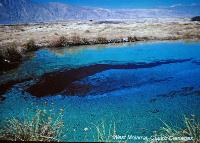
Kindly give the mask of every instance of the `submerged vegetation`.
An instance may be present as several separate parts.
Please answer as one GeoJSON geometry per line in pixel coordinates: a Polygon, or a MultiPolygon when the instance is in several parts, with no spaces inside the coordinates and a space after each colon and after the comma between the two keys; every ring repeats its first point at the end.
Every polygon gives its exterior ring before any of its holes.
{"type": "Polygon", "coordinates": [[[16,118],[12,118],[6,121],[4,127],[0,129],[0,140],[20,141],[43,141],[47,142],[52,141],[59,141],[59,138],[63,135],[62,128],[64,127],[64,123],[62,118],[63,114],[61,113],[55,118],[48,114],[46,110],[37,110],[36,112],[31,115],[30,112],[23,118],[25,119],[16,118]]]}

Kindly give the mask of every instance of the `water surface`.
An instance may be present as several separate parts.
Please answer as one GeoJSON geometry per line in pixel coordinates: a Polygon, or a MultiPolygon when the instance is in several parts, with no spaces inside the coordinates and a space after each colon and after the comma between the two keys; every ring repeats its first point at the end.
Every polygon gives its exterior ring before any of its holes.
{"type": "Polygon", "coordinates": [[[117,132],[119,134],[143,135],[148,136],[152,135],[153,131],[158,130],[163,124],[161,120],[181,128],[184,115],[200,115],[200,42],[189,43],[181,42],[156,42],[154,43],[147,43],[119,45],[111,45],[107,47],[101,45],[96,47],[92,46],[56,49],[52,50],[44,49],[37,51],[31,59],[24,61],[20,67],[5,74],[0,76],[1,83],[5,83],[10,80],[31,78],[33,80],[25,80],[25,82],[14,84],[5,94],[6,99],[0,103],[1,122],[8,117],[12,116],[21,115],[28,108],[41,108],[52,109],[56,112],[65,107],[65,117],[67,140],[72,141],[82,140],[89,141],[93,140],[91,134],[95,134],[94,131],[95,128],[93,124],[97,125],[103,122],[107,125],[115,123],[117,132]],[[60,86],[59,90],[52,90],[55,92],[46,92],[39,99],[36,95],[42,91],[51,91],[50,88],[55,89],[60,86]],[[90,130],[84,131],[85,127],[90,130]]]}

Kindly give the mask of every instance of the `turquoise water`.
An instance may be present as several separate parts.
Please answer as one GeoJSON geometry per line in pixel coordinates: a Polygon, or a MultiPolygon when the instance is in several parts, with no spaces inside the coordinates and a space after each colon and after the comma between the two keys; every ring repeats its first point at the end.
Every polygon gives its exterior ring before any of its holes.
{"type": "Polygon", "coordinates": [[[28,108],[38,108],[53,109],[53,112],[58,112],[60,108],[65,108],[64,118],[66,131],[67,141],[93,141],[93,136],[95,133],[95,126],[103,123],[107,126],[115,124],[116,128],[117,134],[122,135],[126,134],[144,136],[151,136],[153,132],[163,126],[162,121],[172,124],[173,126],[182,127],[182,122],[184,115],[189,115],[193,114],[199,116],[200,112],[200,44],[199,42],[188,43],[182,42],[156,42],[152,43],[143,43],[120,45],[75,47],[71,48],[65,48],[53,50],[43,49],[36,52],[30,59],[23,62],[18,69],[13,70],[5,74],[0,76],[1,83],[5,83],[10,80],[19,79],[24,79],[28,77],[37,76],[37,80],[46,73],[63,71],[98,64],[117,65],[138,64],[140,68],[110,68],[85,77],[73,82],[74,84],[89,85],[90,89],[84,95],[75,95],[71,96],[66,92],[62,92],[40,98],[35,97],[26,91],[26,88],[38,83],[32,80],[13,85],[5,94],[6,99],[0,102],[0,110],[1,122],[11,116],[22,116],[24,111],[28,108]],[[152,62],[155,66],[145,66],[152,62]],[[89,130],[84,131],[85,127],[89,130]]]}

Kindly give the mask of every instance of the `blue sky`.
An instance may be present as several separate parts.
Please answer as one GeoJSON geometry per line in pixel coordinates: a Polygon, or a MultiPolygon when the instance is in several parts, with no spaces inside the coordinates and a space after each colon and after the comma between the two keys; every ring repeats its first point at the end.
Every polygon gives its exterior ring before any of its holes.
{"type": "Polygon", "coordinates": [[[59,2],[76,5],[83,6],[94,7],[111,8],[153,8],[164,7],[168,7],[174,5],[187,5],[196,4],[200,4],[200,0],[33,0],[40,3],[51,2],[59,2]]]}

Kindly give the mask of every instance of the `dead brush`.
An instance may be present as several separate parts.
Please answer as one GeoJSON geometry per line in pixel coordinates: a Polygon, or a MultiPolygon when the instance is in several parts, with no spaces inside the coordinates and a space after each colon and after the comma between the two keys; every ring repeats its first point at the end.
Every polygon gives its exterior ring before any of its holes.
{"type": "Polygon", "coordinates": [[[33,39],[30,39],[25,45],[24,43],[25,50],[28,51],[33,51],[38,50],[38,47],[33,39]]]}
{"type": "Polygon", "coordinates": [[[18,63],[21,59],[23,54],[22,51],[19,50],[17,46],[17,43],[16,42],[12,42],[12,43],[7,44],[5,48],[0,52],[1,53],[1,57],[3,57],[5,61],[7,61],[9,63],[18,63]]]}
{"type": "Polygon", "coordinates": [[[84,38],[80,39],[82,40],[82,44],[87,45],[91,44],[90,43],[90,41],[88,39],[84,38]]]}
{"type": "Polygon", "coordinates": [[[96,40],[97,43],[100,44],[104,44],[108,43],[108,40],[104,37],[98,37],[96,40]]]}
{"type": "Polygon", "coordinates": [[[0,140],[20,141],[39,141],[48,142],[55,141],[59,141],[59,138],[63,135],[62,128],[64,127],[64,123],[62,118],[63,116],[63,112],[59,114],[56,118],[54,118],[49,114],[48,114],[46,110],[41,110],[37,109],[35,113],[30,112],[22,119],[14,117],[5,121],[4,126],[4,127],[0,129],[0,140]]]}
{"type": "Polygon", "coordinates": [[[51,42],[50,47],[64,47],[68,45],[68,39],[66,37],[62,36],[58,38],[58,39],[51,42]]]}
{"type": "Polygon", "coordinates": [[[134,36],[134,37],[129,36],[128,38],[128,42],[134,42],[138,41],[138,38],[134,36]]]}
{"type": "Polygon", "coordinates": [[[1,47],[0,48],[0,72],[8,70],[12,68],[15,68],[16,67],[21,63],[23,55],[23,51],[17,48],[19,47],[17,46],[16,42],[11,42],[13,43],[10,43],[1,47]]]}
{"type": "Polygon", "coordinates": [[[81,45],[82,43],[80,36],[75,35],[71,37],[72,45],[81,45]]]}

